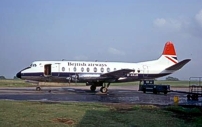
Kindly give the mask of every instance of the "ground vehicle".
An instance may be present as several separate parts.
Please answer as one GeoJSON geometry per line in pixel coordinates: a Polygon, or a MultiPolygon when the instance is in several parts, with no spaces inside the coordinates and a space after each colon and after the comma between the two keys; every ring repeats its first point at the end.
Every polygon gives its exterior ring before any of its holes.
{"type": "Polygon", "coordinates": [[[199,99],[197,98],[202,96],[202,77],[190,77],[189,80],[189,92],[187,96],[187,99],[190,100],[197,100],[199,99]]]}
{"type": "Polygon", "coordinates": [[[153,92],[155,94],[159,94],[160,92],[164,92],[162,93],[167,94],[169,91],[170,93],[170,85],[156,84],[154,84],[154,80],[142,80],[144,81],[140,81],[139,87],[139,91],[143,91],[144,93],[149,92],[153,92]]]}

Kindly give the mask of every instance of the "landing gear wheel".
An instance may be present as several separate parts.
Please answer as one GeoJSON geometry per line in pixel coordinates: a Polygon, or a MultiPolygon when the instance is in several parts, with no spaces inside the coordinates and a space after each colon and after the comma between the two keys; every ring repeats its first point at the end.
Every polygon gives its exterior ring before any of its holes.
{"type": "Polygon", "coordinates": [[[143,93],[146,93],[146,89],[144,87],[143,89],[143,93]]]}
{"type": "Polygon", "coordinates": [[[156,94],[158,93],[156,89],[153,89],[153,93],[156,94]]]}
{"type": "Polygon", "coordinates": [[[191,95],[189,93],[187,96],[187,100],[190,100],[191,99],[191,95]]]}
{"type": "Polygon", "coordinates": [[[90,89],[93,93],[96,89],[96,86],[92,85],[90,88],[90,89]]]}
{"type": "Polygon", "coordinates": [[[41,88],[40,87],[36,87],[36,91],[41,91],[41,88]]]}
{"type": "Polygon", "coordinates": [[[100,90],[102,93],[107,93],[108,89],[105,87],[101,87],[100,90]]]}

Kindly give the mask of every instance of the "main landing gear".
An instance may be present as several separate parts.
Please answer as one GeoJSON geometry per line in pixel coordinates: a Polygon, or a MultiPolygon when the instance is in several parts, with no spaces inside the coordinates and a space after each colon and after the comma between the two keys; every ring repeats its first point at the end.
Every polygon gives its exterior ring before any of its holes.
{"type": "Polygon", "coordinates": [[[101,86],[100,91],[100,92],[105,93],[107,93],[109,85],[111,84],[109,83],[106,84],[106,83],[95,82],[97,83],[92,83],[91,87],[90,88],[90,89],[93,93],[95,91],[97,86],[101,86]]]}
{"type": "Polygon", "coordinates": [[[109,83],[105,84],[104,82],[103,85],[100,89],[101,92],[103,93],[107,93],[109,85],[111,84],[109,83]]]}
{"type": "Polygon", "coordinates": [[[94,85],[93,84],[90,88],[90,89],[93,93],[96,89],[96,86],[94,85]]]}

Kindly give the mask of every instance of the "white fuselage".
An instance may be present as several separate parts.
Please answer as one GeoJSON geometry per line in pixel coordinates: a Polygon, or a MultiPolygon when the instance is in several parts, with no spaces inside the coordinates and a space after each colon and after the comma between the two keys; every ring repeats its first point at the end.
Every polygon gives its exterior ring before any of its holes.
{"type": "Polygon", "coordinates": [[[156,78],[170,74],[173,71],[167,71],[164,69],[168,66],[167,65],[161,64],[159,65],[157,60],[145,62],[136,63],[114,62],[101,62],[79,61],[39,61],[33,62],[29,68],[22,71],[21,72],[21,77],[22,79],[39,81],[47,81],[64,82],[73,81],[74,79],[78,82],[87,82],[97,80],[102,80],[107,78],[105,77],[100,77],[100,75],[111,72],[123,69],[128,69],[135,70],[117,79],[110,79],[108,76],[108,82],[123,82],[134,81],[151,78],[156,78]],[[47,71],[48,67],[46,66],[49,66],[49,72],[47,71]]]}

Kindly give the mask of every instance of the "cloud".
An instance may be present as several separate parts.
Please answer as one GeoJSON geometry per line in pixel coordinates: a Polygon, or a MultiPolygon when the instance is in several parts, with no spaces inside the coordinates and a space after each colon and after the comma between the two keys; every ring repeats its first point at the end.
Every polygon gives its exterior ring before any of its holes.
{"type": "Polygon", "coordinates": [[[180,21],[182,20],[172,19],[158,18],[153,21],[154,26],[159,27],[157,28],[161,28],[171,31],[169,30],[174,31],[179,31],[181,29],[184,22],[180,21]]]}
{"type": "Polygon", "coordinates": [[[159,18],[155,19],[153,23],[154,23],[155,26],[161,27],[165,25],[166,24],[166,20],[163,18],[159,18]]]}
{"type": "Polygon", "coordinates": [[[117,55],[125,55],[125,53],[124,52],[114,48],[109,48],[108,51],[110,54],[117,55]]]}
{"type": "Polygon", "coordinates": [[[155,30],[159,32],[160,32],[161,35],[165,35],[170,37],[177,36],[183,38],[187,38],[194,37],[202,39],[200,38],[202,38],[201,34],[202,30],[202,9],[197,13],[196,13],[189,17],[179,16],[176,18],[164,18],[166,17],[157,18],[154,20],[153,21],[153,25],[155,30]]]}
{"type": "Polygon", "coordinates": [[[202,9],[195,15],[195,19],[200,26],[202,27],[202,9]]]}

